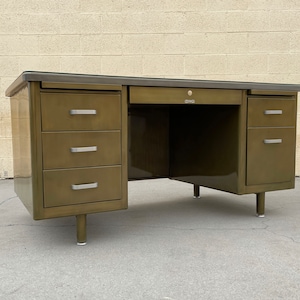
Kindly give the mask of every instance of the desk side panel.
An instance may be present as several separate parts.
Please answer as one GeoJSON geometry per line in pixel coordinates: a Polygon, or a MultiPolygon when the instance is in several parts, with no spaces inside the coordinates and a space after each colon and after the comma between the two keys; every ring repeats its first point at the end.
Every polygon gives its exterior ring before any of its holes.
{"type": "Polygon", "coordinates": [[[13,149],[14,180],[14,188],[16,193],[32,216],[33,214],[33,207],[32,184],[32,167],[31,144],[30,117],[30,110],[29,91],[28,86],[26,86],[16,93],[10,98],[11,108],[12,135],[13,149]]]}
{"type": "Polygon", "coordinates": [[[128,173],[130,179],[139,179],[163,177],[169,177],[169,107],[164,105],[130,105],[129,110],[129,125],[128,130],[129,134],[128,157],[129,162],[128,173]]]}

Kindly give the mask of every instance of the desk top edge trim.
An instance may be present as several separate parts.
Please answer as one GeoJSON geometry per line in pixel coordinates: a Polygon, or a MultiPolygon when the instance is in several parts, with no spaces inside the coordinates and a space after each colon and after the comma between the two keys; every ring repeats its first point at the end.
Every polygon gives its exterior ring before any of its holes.
{"type": "Polygon", "coordinates": [[[24,71],[8,88],[6,91],[6,96],[10,97],[28,82],[41,81],[72,83],[77,83],[80,79],[80,83],[89,84],[112,84],[132,86],[164,87],[195,88],[227,89],[250,90],[262,90],[285,91],[297,92],[300,91],[300,84],[268,83],[258,82],[226,81],[206,80],[186,79],[164,78],[139,77],[123,76],[98,75],[67,73],[44,72],[29,71],[24,71]]]}

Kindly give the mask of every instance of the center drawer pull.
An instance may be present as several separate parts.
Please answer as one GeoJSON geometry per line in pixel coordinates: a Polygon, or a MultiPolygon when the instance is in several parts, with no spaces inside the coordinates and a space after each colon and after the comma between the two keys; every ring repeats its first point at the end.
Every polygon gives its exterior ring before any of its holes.
{"type": "Polygon", "coordinates": [[[283,114],[283,111],[281,110],[265,110],[264,113],[266,115],[279,115],[283,114]]]}
{"type": "Polygon", "coordinates": [[[282,139],[264,139],[264,144],[278,144],[282,143],[282,139]]]}
{"type": "Polygon", "coordinates": [[[72,109],[69,111],[70,115],[96,115],[97,113],[97,111],[93,109],[72,109]]]}
{"type": "Polygon", "coordinates": [[[93,152],[97,151],[97,146],[89,146],[87,147],[71,147],[70,150],[72,153],[89,152],[93,152]]]}
{"type": "Polygon", "coordinates": [[[79,184],[73,184],[71,185],[72,189],[73,190],[77,190],[90,189],[97,188],[98,186],[98,182],[93,182],[95,183],[79,184]]]}

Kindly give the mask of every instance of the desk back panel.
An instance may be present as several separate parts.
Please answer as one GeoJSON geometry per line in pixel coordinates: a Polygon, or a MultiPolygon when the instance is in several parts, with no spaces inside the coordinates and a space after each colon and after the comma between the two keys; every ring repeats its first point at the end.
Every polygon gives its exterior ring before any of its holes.
{"type": "Polygon", "coordinates": [[[171,126],[170,124],[171,140],[170,177],[188,182],[205,186],[209,186],[233,192],[237,192],[238,177],[239,121],[239,106],[225,106],[198,105],[194,106],[177,106],[171,108],[171,126]]]}
{"type": "Polygon", "coordinates": [[[192,183],[210,186],[228,191],[237,192],[239,137],[239,105],[147,105],[130,105],[129,114],[129,179],[138,179],[164,177],[168,177],[192,183]]]}

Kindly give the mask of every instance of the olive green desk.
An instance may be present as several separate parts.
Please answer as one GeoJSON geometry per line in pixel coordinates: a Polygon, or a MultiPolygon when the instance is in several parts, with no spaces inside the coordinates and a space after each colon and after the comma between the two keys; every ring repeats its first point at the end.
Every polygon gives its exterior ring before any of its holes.
{"type": "Polygon", "coordinates": [[[23,72],[7,90],[6,95],[11,98],[15,191],[35,220],[75,215],[77,219],[77,244],[86,244],[86,214],[123,209],[128,207],[127,192],[128,180],[155,178],[171,178],[193,184],[195,197],[199,197],[199,187],[203,186],[237,194],[256,194],[257,216],[264,216],[265,192],[293,188],[295,179],[295,154],[297,93],[300,89],[300,85],[212,81],[123,77],[37,72],[23,72]]]}

